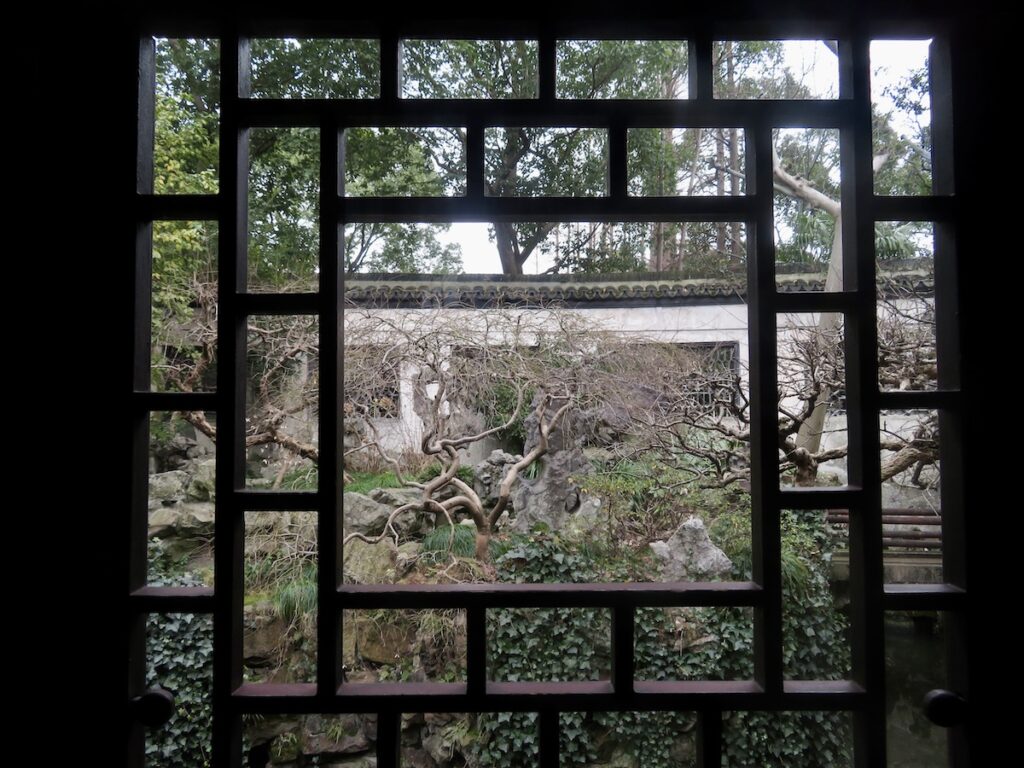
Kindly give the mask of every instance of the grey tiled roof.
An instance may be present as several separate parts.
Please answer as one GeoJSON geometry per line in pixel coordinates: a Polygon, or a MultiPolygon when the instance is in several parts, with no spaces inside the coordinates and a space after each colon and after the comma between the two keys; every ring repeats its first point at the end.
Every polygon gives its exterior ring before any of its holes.
{"type": "MultiPolygon", "coordinates": [[[[510,277],[499,275],[401,275],[361,274],[346,278],[345,297],[350,304],[391,306],[528,304],[563,303],[572,305],[634,303],[661,301],[706,303],[710,301],[734,302],[744,299],[746,294],[746,275],[742,273],[696,278],[664,273],[637,273],[616,275],[537,275],[510,277]]],[[[903,262],[881,271],[888,294],[932,295],[934,287],[934,274],[930,263],[903,262]]],[[[787,293],[823,291],[825,280],[825,272],[787,271],[780,269],[777,275],[778,291],[787,293]]]]}

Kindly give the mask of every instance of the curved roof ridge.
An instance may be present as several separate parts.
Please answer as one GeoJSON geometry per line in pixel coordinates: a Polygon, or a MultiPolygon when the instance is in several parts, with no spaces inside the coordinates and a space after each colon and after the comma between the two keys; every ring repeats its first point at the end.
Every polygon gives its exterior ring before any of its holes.
{"type": "MultiPolygon", "coordinates": [[[[365,273],[345,277],[345,297],[350,303],[376,305],[422,305],[426,303],[475,305],[500,303],[527,304],[551,302],[566,302],[574,304],[640,302],[652,300],[740,300],[746,297],[746,275],[745,271],[721,275],[696,277],[681,273],[643,273],[504,276],[499,274],[468,274],[450,275],[365,273]]],[[[881,263],[879,273],[886,276],[886,294],[930,295],[934,289],[934,272],[931,260],[909,260],[892,264],[881,263]]],[[[777,270],[777,290],[784,293],[824,291],[826,271],[808,271],[805,265],[780,265],[783,269],[777,270]]]]}

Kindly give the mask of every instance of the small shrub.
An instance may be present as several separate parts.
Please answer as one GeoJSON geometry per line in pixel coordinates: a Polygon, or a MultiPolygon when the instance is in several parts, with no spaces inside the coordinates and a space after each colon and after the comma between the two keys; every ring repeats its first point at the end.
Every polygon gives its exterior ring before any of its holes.
{"type": "Polygon", "coordinates": [[[402,486],[397,477],[393,471],[386,471],[375,473],[351,471],[349,475],[351,480],[344,484],[344,491],[365,494],[376,488],[393,488],[402,486]]]}
{"type": "Polygon", "coordinates": [[[427,553],[450,553],[458,557],[470,558],[475,556],[476,538],[476,528],[469,526],[457,524],[453,526],[444,525],[428,533],[422,541],[422,552],[427,553]]]}
{"type": "Polygon", "coordinates": [[[288,623],[300,623],[315,615],[317,610],[317,571],[315,565],[307,562],[296,571],[294,578],[280,581],[273,597],[276,612],[288,623]]]}

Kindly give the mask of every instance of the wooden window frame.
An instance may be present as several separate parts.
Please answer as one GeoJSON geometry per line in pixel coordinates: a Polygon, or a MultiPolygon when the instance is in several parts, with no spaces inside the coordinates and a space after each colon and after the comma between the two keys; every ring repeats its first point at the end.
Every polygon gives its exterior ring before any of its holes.
{"type": "MultiPolygon", "coordinates": [[[[402,711],[539,711],[541,767],[557,767],[560,711],[689,710],[698,712],[698,763],[704,768],[721,766],[723,710],[845,710],[853,713],[856,766],[886,765],[884,614],[890,610],[946,610],[951,650],[965,647],[966,567],[962,440],[964,408],[961,394],[956,243],[962,215],[953,200],[952,26],[942,17],[821,16],[811,19],[705,10],[668,19],[558,17],[480,21],[432,19],[232,19],[215,23],[152,13],[137,20],[138,90],[133,96],[139,124],[132,209],[135,229],[131,504],[127,516],[131,555],[128,573],[128,698],[143,694],[146,614],[181,611],[214,615],[213,761],[216,766],[241,766],[242,714],[376,712],[378,768],[398,766],[402,711]],[[339,231],[346,221],[699,220],[743,221],[747,225],[754,575],[751,582],[560,585],[343,585],[341,578],[341,318],[344,290],[339,231]],[[244,487],[245,320],[259,314],[316,314],[320,320],[322,357],[320,372],[320,464],[320,486],[313,492],[254,492],[244,487]],[[320,550],[317,679],[311,684],[249,684],[242,682],[242,555],[245,513],[252,510],[317,511],[320,550]],[[850,484],[839,488],[779,489],[775,428],[777,314],[787,312],[842,312],[845,320],[850,484]],[[306,126],[320,128],[321,217],[339,226],[320,226],[320,291],[306,294],[255,294],[246,292],[247,131],[262,126],[306,126]],[[163,410],[212,410],[218,417],[215,589],[147,587],[146,578],[148,414],[163,410]],[[783,509],[850,509],[851,680],[786,681],[783,674],[780,514],[783,509]],[[214,393],[157,393],[149,390],[149,327],[153,221],[215,219],[219,225],[218,390],[214,393]],[[845,289],[838,293],[777,293],[772,222],[772,129],[797,125],[840,129],[845,289]],[[878,414],[882,409],[938,409],[943,440],[943,584],[892,586],[883,584],[878,414]],[[154,36],[215,37],[221,41],[220,189],[215,195],[157,195],[153,193],[154,36]],[[879,392],[877,380],[874,222],[896,220],[934,221],[939,382],[936,392],[879,392]],[[932,37],[933,195],[920,197],[884,197],[873,195],[869,47],[872,38],[932,37]],[[486,611],[494,607],[600,607],[612,611],[613,668],[611,680],[585,683],[497,683],[486,679],[486,611]],[[467,610],[467,680],[463,683],[351,684],[341,680],[341,610],[373,608],[459,608],[467,610]],[[467,196],[460,198],[345,198],[342,185],[342,131],[346,126],[459,124],[467,127],[467,196]],[[484,129],[496,125],[576,125],[604,127],[609,135],[609,195],[602,198],[516,199],[484,196],[484,129]],[[633,674],[634,611],[640,606],[747,606],[753,608],[755,674],[750,681],[636,681],[633,674]],[[526,37],[539,41],[539,98],[521,101],[412,100],[400,98],[400,41],[405,37],[465,38],[526,37]],[[626,140],[628,127],[741,126],[746,142],[747,195],[727,198],[637,198],[627,195],[626,140]],[[690,99],[679,101],[571,101],[555,99],[555,47],[559,38],[678,38],[688,40],[690,99]],[[248,39],[274,36],[379,38],[382,92],[376,100],[249,100],[248,39]],[[788,37],[838,40],[841,96],[829,101],[723,101],[712,99],[712,48],[715,39],[780,39],[788,37]]],[[[969,760],[965,730],[953,728],[949,764],[962,768],[969,760]]],[[[143,726],[132,724],[126,764],[142,765],[143,726]]],[[[967,690],[967,667],[950,661],[949,687],[967,690]]]]}

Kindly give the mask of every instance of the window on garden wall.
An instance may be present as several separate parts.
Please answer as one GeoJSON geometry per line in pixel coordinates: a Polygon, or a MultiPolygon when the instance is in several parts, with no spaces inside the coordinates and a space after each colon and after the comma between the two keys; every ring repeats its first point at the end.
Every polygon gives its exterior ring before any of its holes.
{"type": "MultiPolygon", "coordinates": [[[[132,765],[291,765],[335,761],[393,766],[732,765],[846,766],[935,760],[935,744],[903,739],[912,726],[885,704],[911,643],[884,645],[887,616],[941,611],[941,636],[954,646],[962,634],[962,504],[956,441],[961,415],[956,362],[954,226],[949,205],[949,54],[941,30],[921,21],[901,69],[898,44],[831,23],[743,27],[706,37],[686,21],[606,23],[567,18],[556,30],[540,23],[338,23],[251,28],[252,37],[204,37],[146,27],[140,38],[135,456],[132,506],[132,696],[159,685],[173,693],[177,715],[159,730],[133,732],[132,765]],[[927,536],[892,526],[906,517],[928,527],[927,536]]],[[[955,737],[948,764],[965,765],[955,737]]]]}
{"type": "Polygon", "coordinates": [[[692,376],[694,384],[692,396],[696,403],[703,406],[721,409],[735,403],[739,395],[737,391],[741,386],[738,353],[738,342],[702,342],[687,345],[683,347],[693,356],[693,371],[692,376]]]}

